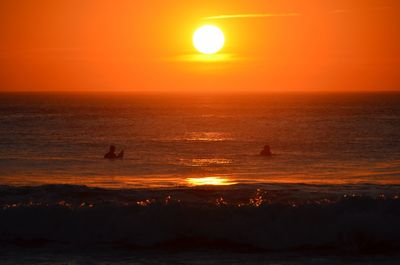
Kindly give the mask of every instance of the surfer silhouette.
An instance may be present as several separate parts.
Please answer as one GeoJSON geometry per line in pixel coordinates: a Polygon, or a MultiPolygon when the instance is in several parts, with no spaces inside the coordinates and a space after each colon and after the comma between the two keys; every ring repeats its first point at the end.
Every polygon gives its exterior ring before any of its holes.
{"type": "Polygon", "coordinates": [[[107,159],[113,160],[114,159],[122,159],[124,155],[124,150],[121,150],[117,156],[116,151],[116,147],[112,145],[111,145],[109,149],[109,152],[104,155],[104,158],[107,159]]]}
{"type": "Polygon", "coordinates": [[[271,149],[270,151],[270,147],[269,145],[265,145],[264,148],[260,153],[261,156],[272,156],[271,149]]]}

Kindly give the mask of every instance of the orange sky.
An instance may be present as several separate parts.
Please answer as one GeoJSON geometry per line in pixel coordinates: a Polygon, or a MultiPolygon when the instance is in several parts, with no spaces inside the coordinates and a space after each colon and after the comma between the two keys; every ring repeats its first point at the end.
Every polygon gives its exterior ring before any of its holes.
{"type": "Polygon", "coordinates": [[[252,0],[206,0],[200,1],[152,0],[144,1],[122,0],[0,0],[0,68],[0,91],[87,91],[193,91],[198,92],[219,91],[278,91],[299,90],[303,91],[328,90],[340,91],[361,90],[400,90],[400,0],[252,0]],[[224,30],[227,40],[219,60],[205,61],[198,58],[191,42],[192,33],[198,26],[208,23],[218,25],[224,30]],[[203,17],[222,15],[255,14],[261,13],[275,14],[298,13],[298,16],[282,16],[259,18],[236,18],[204,21],[203,17]]]}

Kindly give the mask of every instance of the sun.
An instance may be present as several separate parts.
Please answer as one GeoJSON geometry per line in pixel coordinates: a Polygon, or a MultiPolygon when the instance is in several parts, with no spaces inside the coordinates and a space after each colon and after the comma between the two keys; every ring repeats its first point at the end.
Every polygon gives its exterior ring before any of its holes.
{"type": "Polygon", "coordinates": [[[201,53],[209,55],[214,54],[221,50],[224,46],[225,42],[225,38],[224,34],[221,29],[216,26],[210,25],[206,25],[201,27],[196,30],[193,36],[193,44],[196,49],[201,53]]]}

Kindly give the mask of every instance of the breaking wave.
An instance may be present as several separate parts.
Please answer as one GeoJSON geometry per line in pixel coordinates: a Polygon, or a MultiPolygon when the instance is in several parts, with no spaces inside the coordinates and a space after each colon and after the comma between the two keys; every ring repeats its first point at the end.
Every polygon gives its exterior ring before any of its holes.
{"type": "Polygon", "coordinates": [[[135,248],[160,248],[164,249],[200,248],[247,249],[263,251],[332,251],[355,253],[388,252],[400,250],[400,213],[399,186],[360,185],[354,186],[274,185],[178,188],[172,189],[129,189],[121,190],[90,188],[84,186],[52,185],[33,187],[22,187],[0,186],[0,244],[47,244],[56,242],[75,246],[120,245],[135,248]]]}

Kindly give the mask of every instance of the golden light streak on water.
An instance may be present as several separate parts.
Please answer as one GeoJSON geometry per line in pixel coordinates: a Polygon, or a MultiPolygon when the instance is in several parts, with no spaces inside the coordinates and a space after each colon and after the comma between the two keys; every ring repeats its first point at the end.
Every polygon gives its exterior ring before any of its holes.
{"type": "Polygon", "coordinates": [[[192,186],[201,186],[205,185],[220,186],[227,186],[236,184],[238,183],[231,180],[231,179],[219,177],[214,177],[210,176],[212,177],[193,178],[187,178],[186,181],[192,186]]]}

